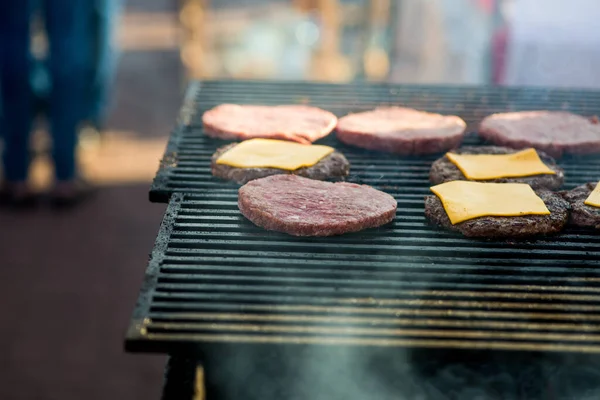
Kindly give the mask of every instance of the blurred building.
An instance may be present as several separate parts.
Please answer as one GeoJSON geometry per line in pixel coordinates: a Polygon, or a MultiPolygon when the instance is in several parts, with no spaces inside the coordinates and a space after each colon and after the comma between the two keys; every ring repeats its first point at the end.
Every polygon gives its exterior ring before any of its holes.
{"type": "Polygon", "coordinates": [[[306,79],[344,82],[359,79],[438,83],[486,83],[490,78],[490,45],[493,17],[492,0],[263,0],[182,0],[180,18],[183,29],[182,58],[192,77],[231,78],[306,79]]]}

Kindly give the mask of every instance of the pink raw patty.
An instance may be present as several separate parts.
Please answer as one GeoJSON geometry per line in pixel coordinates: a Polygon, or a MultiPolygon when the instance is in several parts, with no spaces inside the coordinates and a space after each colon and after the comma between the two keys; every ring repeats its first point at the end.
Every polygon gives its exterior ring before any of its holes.
{"type": "Polygon", "coordinates": [[[202,120],[207,134],[212,137],[235,140],[245,140],[253,138],[266,138],[286,140],[309,144],[329,134],[337,124],[337,117],[329,112],[315,107],[299,105],[260,106],[252,105],[222,104],[204,113],[202,120]]]}
{"type": "Polygon", "coordinates": [[[579,154],[587,154],[600,153],[600,126],[596,118],[588,118],[567,112],[557,111],[528,111],[524,112],[500,113],[488,116],[480,123],[479,135],[495,144],[519,149],[531,147],[541,150],[554,157],[561,157],[564,153],[579,154]]]}
{"type": "Polygon", "coordinates": [[[455,148],[461,143],[466,126],[465,122],[457,116],[445,116],[440,114],[430,113],[402,107],[383,107],[370,111],[351,114],[339,119],[337,126],[337,136],[339,140],[347,144],[367,149],[383,151],[405,155],[419,155],[439,153],[455,148]]]}

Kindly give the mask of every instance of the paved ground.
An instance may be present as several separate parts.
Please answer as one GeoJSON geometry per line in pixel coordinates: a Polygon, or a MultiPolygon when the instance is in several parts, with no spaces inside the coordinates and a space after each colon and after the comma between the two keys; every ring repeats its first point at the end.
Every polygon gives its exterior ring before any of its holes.
{"type": "MultiPolygon", "coordinates": [[[[180,99],[181,81],[178,53],[176,49],[146,47],[138,51],[129,46],[121,59],[113,111],[108,123],[109,134],[104,142],[87,148],[82,155],[87,171],[102,187],[97,197],[72,212],[54,213],[44,208],[32,212],[20,213],[0,209],[0,377],[0,399],[152,399],[160,396],[164,357],[125,354],[122,349],[123,336],[142,280],[148,253],[151,249],[165,206],[147,203],[147,191],[167,134],[173,124],[180,99]]],[[[163,0],[130,1],[128,13],[163,13],[172,9],[173,1],[163,0]]],[[[49,173],[43,160],[36,163],[36,174],[44,179],[49,173]]],[[[129,26],[143,37],[143,26],[129,26]]]]}
{"type": "Polygon", "coordinates": [[[151,248],[164,207],[147,203],[147,184],[104,188],[95,199],[72,212],[57,214],[42,210],[27,214],[1,212],[0,217],[0,251],[2,262],[0,270],[0,310],[2,321],[0,336],[0,349],[3,361],[0,365],[0,399],[158,399],[161,386],[161,375],[164,358],[159,356],[142,356],[123,354],[122,340],[143,274],[147,254],[151,248]]]}

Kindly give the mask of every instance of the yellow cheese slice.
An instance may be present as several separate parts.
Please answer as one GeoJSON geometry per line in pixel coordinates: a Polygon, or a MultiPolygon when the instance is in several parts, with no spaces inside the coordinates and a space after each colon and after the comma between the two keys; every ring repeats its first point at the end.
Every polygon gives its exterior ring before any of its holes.
{"type": "Polygon", "coordinates": [[[476,155],[447,153],[446,155],[451,162],[458,167],[467,179],[476,180],[488,180],[501,178],[522,177],[544,174],[554,174],[556,173],[543,163],[539,157],[535,149],[531,148],[510,154],[480,154],[476,155]]]}
{"type": "Polygon", "coordinates": [[[596,186],[595,188],[584,202],[584,204],[595,207],[599,207],[600,209],[600,181],[596,186]]]}
{"type": "Polygon", "coordinates": [[[529,185],[518,183],[485,183],[466,181],[452,181],[431,187],[432,191],[439,197],[450,220],[453,225],[462,222],[479,217],[488,216],[503,216],[546,215],[551,214],[542,199],[538,196],[529,185]]]}
{"type": "Polygon", "coordinates": [[[320,145],[308,145],[287,141],[257,138],[242,142],[223,154],[217,159],[216,163],[241,168],[275,168],[292,171],[300,168],[313,166],[326,156],[335,151],[332,147],[320,145]]]}

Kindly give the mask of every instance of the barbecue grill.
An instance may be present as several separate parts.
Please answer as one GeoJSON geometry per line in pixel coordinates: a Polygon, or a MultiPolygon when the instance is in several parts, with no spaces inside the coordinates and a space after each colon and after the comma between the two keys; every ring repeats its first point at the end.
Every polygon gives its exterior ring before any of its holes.
{"type": "MultiPolygon", "coordinates": [[[[549,89],[367,84],[337,85],[327,84],[212,81],[192,83],[150,193],[150,201],[169,202],[125,342],[127,350],[159,352],[196,357],[203,362],[209,386],[215,394],[226,381],[233,394],[235,385],[223,370],[252,377],[251,383],[275,375],[312,377],[308,387],[318,386],[319,377],[330,377],[332,366],[346,363],[349,372],[335,377],[365,377],[365,359],[371,363],[378,376],[408,382],[398,370],[399,360],[434,359],[438,362],[457,359],[464,365],[465,356],[492,365],[490,353],[519,370],[526,363],[546,372],[553,360],[565,363],[567,352],[574,366],[595,365],[599,359],[593,354],[600,352],[600,271],[600,234],[572,228],[556,236],[526,241],[486,241],[470,239],[427,225],[423,213],[423,197],[429,193],[428,170],[435,157],[401,157],[344,146],[331,135],[318,143],[332,145],[344,153],[351,164],[349,181],[371,185],[394,196],[399,201],[396,221],[381,228],[331,238],[299,238],[264,230],[247,221],[237,209],[237,185],[211,177],[210,156],[224,142],[204,136],[200,117],[205,110],[222,103],[274,104],[303,103],[325,108],[340,116],[382,105],[400,104],[428,111],[460,115],[472,131],[483,117],[494,112],[541,109],[570,111],[590,116],[600,112],[600,92],[549,89]],[[293,373],[289,361],[299,361],[293,373]]],[[[567,189],[600,178],[600,157],[566,157],[558,163],[565,169],[567,189]]],[[[303,392],[303,398],[337,398],[314,392],[303,392]]],[[[476,134],[467,136],[464,144],[480,144],[476,134]]]]}

